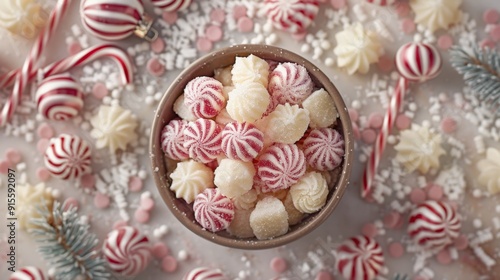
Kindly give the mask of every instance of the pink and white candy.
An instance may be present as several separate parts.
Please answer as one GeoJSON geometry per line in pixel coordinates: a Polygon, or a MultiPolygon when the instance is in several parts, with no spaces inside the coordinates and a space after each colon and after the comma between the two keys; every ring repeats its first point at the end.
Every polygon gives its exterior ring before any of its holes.
{"type": "Polygon", "coordinates": [[[184,146],[185,137],[184,136],[184,131],[187,126],[188,122],[184,120],[172,120],[164,127],[161,133],[161,143],[162,149],[169,158],[175,160],[185,160],[189,158],[188,150],[184,146]]]}
{"type": "Polygon", "coordinates": [[[65,134],[59,136],[51,139],[44,155],[44,162],[47,169],[53,176],[65,180],[73,180],[91,172],[91,153],[90,146],[78,136],[65,134]]]}
{"type": "Polygon", "coordinates": [[[152,0],[152,4],[156,7],[157,7],[167,12],[174,12],[184,10],[192,3],[192,0],[152,0]]]}
{"type": "Polygon", "coordinates": [[[147,267],[151,258],[149,239],[137,229],[129,226],[125,226],[114,230],[107,235],[107,238],[104,243],[102,251],[105,259],[108,263],[111,270],[116,273],[128,277],[137,275],[147,267]]]}
{"type": "Polygon", "coordinates": [[[268,186],[271,191],[275,191],[288,188],[294,184],[305,174],[306,166],[305,155],[295,144],[274,144],[266,150],[257,163],[257,173],[263,182],[268,186]]]}
{"type": "Polygon", "coordinates": [[[375,4],[381,6],[386,6],[394,4],[396,0],[365,0],[369,3],[375,4]]]}
{"type": "Polygon", "coordinates": [[[228,278],[224,276],[221,270],[219,269],[215,269],[204,267],[199,267],[192,270],[185,275],[182,279],[183,280],[228,280],[228,278]]]}
{"type": "Polygon", "coordinates": [[[76,116],[80,112],[83,107],[83,91],[80,85],[68,74],[60,74],[58,75],[50,76],[41,82],[36,92],[36,101],[39,113],[48,119],[62,121],[70,119],[76,116]]]}
{"type": "Polygon", "coordinates": [[[85,29],[91,34],[101,39],[108,40],[121,40],[133,34],[142,18],[144,11],[144,7],[141,0],[82,0],[80,11],[82,22],[85,29]]]}
{"type": "Polygon", "coordinates": [[[204,228],[212,232],[217,232],[227,228],[230,224],[234,217],[234,205],[231,200],[220,193],[219,189],[209,188],[196,196],[193,206],[193,209],[196,221],[204,228]]]}
{"type": "Polygon", "coordinates": [[[185,98],[184,101],[193,114],[198,118],[212,118],[218,115],[225,105],[225,99],[222,92],[223,86],[219,81],[211,77],[201,76],[190,81],[186,86],[184,93],[185,98]]]}
{"type": "Polygon", "coordinates": [[[12,273],[9,278],[9,280],[43,280],[48,279],[44,274],[41,269],[32,266],[28,266],[16,270],[16,272],[12,273]]]}
{"type": "Polygon", "coordinates": [[[355,236],[343,242],[336,251],[337,254],[336,267],[340,273],[345,279],[352,280],[371,280],[376,278],[381,272],[384,266],[385,262],[382,249],[380,245],[373,238],[365,236],[355,236]]]}
{"type": "Polygon", "coordinates": [[[290,103],[291,104],[301,104],[307,97],[311,95],[314,87],[314,84],[305,67],[294,63],[286,62],[279,65],[271,72],[269,82],[268,88],[273,100],[280,104],[290,103]]]}
{"type": "Polygon", "coordinates": [[[319,0],[266,0],[264,4],[264,9],[266,12],[268,18],[277,29],[284,30],[293,33],[298,33],[304,31],[313,22],[319,11],[319,0]]]}
{"type": "Polygon", "coordinates": [[[447,202],[430,200],[421,204],[411,212],[409,220],[408,232],[411,238],[419,245],[425,248],[439,250],[452,243],[460,234],[461,224],[461,220],[455,209],[447,202]]]}
{"type": "Polygon", "coordinates": [[[218,155],[222,153],[221,146],[221,129],[215,121],[204,119],[200,119],[189,123],[184,131],[184,146],[187,150],[190,158],[192,158],[203,163],[208,163],[217,158],[218,155]]]}
{"type": "Polygon", "coordinates": [[[260,152],[263,148],[264,142],[263,144],[264,134],[254,126],[256,125],[245,122],[243,123],[233,122],[226,125],[222,132],[222,139],[221,146],[224,153],[228,158],[241,160],[247,162],[253,160],[260,152]]]}
{"type": "Polygon", "coordinates": [[[339,166],[342,161],[345,151],[344,139],[340,133],[334,129],[330,128],[313,129],[305,139],[303,144],[303,148],[307,163],[312,167],[320,171],[330,171],[339,166]]]}

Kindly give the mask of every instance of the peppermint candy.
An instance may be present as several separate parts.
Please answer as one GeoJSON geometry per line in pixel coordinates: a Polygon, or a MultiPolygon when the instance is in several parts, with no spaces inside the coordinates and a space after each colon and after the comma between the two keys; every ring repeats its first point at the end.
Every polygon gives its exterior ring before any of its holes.
{"type": "Polygon", "coordinates": [[[314,168],[321,171],[330,171],[339,166],[342,161],[344,154],[344,140],[341,134],[334,129],[330,128],[313,129],[303,142],[303,148],[307,163],[314,168]]]}
{"type": "Polygon", "coordinates": [[[190,158],[192,158],[203,163],[208,163],[215,159],[222,151],[221,148],[221,129],[215,121],[204,119],[199,119],[188,124],[184,131],[184,146],[187,150],[190,158]]]}
{"type": "Polygon", "coordinates": [[[44,154],[44,163],[49,172],[55,177],[65,180],[71,180],[76,179],[83,175],[91,172],[91,151],[89,145],[83,140],[80,137],[66,134],[62,134],[58,137],[50,139],[49,145],[44,154]]]}
{"type": "Polygon", "coordinates": [[[220,269],[215,269],[204,267],[199,267],[192,270],[185,275],[182,279],[185,280],[229,280],[222,273],[220,269]]]}
{"type": "Polygon", "coordinates": [[[376,278],[382,271],[385,262],[381,246],[371,237],[363,236],[355,236],[343,242],[337,250],[337,254],[336,267],[343,277],[350,280],[371,280],[376,278]]]}
{"type": "Polygon", "coordinates": [[[225,105],[225,99],[222,92],[223,86],[220,82],[213,78],[202,76],[203,77],[198,77],[190,81],[186,86],[184,93],[185,98],[184,101],[193,114],[198,118],[212,118],[218,115],[225,105]]]}
{"type": "Polygon", "coordinates": [[[184,10],[192,3],[192,0],[152,0],[152,4],[156,7],[162,9],[167,12],[174,12],[184,10]]]}
{"type": "Polygon", "coordinates": [[[319,0],[266,0],[264,4],[264,9],[268,18],[277,29],[284,30],[293,33],[303,32],[314,20],[318,13],[319,9],[319,0]]]}
{"type": "Polygon", "coordinates": [[[14,273],[10,275],[9,280],[43,280],[47,279],[43,273],[42,270],[36,267],[31,266],[27,266],[19,269],[14,272],[14,273]]]}
{"type": "Polygon", "coordinates": [[[204,228],[212,232],[217,232],[221,230],[226,229],[234,218],[234,205],[231,200],[220,193],[219,189],[209,188],[197,195],[193,205],[193,209],[196,221],[204,228]]]}
{"type": "Polygon", "coordinates": [[[185,139],[184,136],[184,130],[187,126],[188,122],[183,120],[171,120],[163,129],[161,135],[161,143],[162,149],[168,157],[174,160],[179,160],[179,161],[188,159],[189,157],[187,149],[183,145],[185,139]]]}
{"type": "Polygon", "coordinates": [[[274,144],[273,146],[269,147],[259,159],[257,166],[257,174],[261,179],[273,192],[281,189],[286,189],[297,182],[305,173],[306,169],[306,163],[304,154],[295,144],[274,144]]]}
{"type": "Polygon", "coordinates": [[[246,122],[242,123],[234,122],[226,125],[222,132],[222,139],[221,146],[224,153],[228,158],[241,160],[247,162],[251,161],[253,159],[259,154],[263,147],[263,140],[264,134],[252,124],[246,122]]]}
{"type": "Polygon", "coordinates": [[[281,104],[289,103],[293,105],[302,103],[306,98],[312,94],[314,84],[308,73],[307,69],[300,65],[293,63],[287,62],[279,65],[271,72],[269,82],[268,88],[273,100],[278,103],[281,104]]]}
{"type": "Polygon", "coordinates": [[[412,42],[404,45],[399,49],[396,55],[396,65],[399,72],[402,76],[410,81],[423,82],[436,77],[440,73],[442,65],[442,59],[437,49],[433,45],[416,42],[412,42]]]}

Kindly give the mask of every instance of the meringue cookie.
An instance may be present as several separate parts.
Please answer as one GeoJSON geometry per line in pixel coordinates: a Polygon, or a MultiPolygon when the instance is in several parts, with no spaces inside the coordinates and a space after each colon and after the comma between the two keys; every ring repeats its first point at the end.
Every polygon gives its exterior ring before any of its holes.
{"type": "Polygon", "coordinates": [[[411,8],[415,14],[415,22],[422,25],[432,32],[433,32],[441,28],[446,29],[451,25],[459,21],[460,19],[461,13],[459,8],[462,3],[462,0],[410,0],[409,4],[411,8]]]}
{"type": "Polygon", "coordinates": [[[290,194],[292,198],[293,204],[297,210],[303,213],[312,213],[316,212],[322,208],[326,202],[329,191],[327,183],[325,179],[321,173],[315,172],[314,171],[305,174],[299,181],[290,188],[290,194]]]}
{"type": "Polygon", "coordinates": [[[47,15],[39,3],[32,0],[25,0],[21,1],[17,0],[2,0],[0,3],[0,27],[6,29],[10,32],[28,38],[32,38],[37,34],[37,29],[45,25],[47,19],[47,15]]]}
{"type": "Polygon", "coordinates": [[[487,188],[487,189],[491,194],[495,194],[500,192],[500,151],[494,148],[488,148],[486,152],[486,156],[477,163],[476,166],[479,172],[478,180],[479,184],[487,188]]]}
{"type": "Polygon", "coordinates": [[[264,60],[254,55],[250,55],[247,57],[236,57],[235,62],[231,71],[233,85],[242,84],[248,82],[257,82],[261,84],[265,87],[269,86],[268,85],[269,71],[269,67],[268,63],[264,60]]]}
{"type": "Polygon", "coordinates": [[[50,188],[46,188],[44,183],[40,183],[34,186],[27,185],[19,185],[17,188],[17,211],[16,213],[20,229],[25,230],[31,229],[35,227],[35,225],[29,221],[32,219],[41,217],[37,209],[39,207],[46,207],[51,211],[54,199],[50,188]]]}
{"type": "Polygon", "coordinates": [[[170,189],[175,192],[177,198],[183,198],[188,204],[194,201],[197,195],[207,188],[213,188],[214,186],[213,181],[214,175],[211,169],[203,164],[192,160],[178,163],[176,168],[172,174],[169,175],[172,181],[170,189]]]}

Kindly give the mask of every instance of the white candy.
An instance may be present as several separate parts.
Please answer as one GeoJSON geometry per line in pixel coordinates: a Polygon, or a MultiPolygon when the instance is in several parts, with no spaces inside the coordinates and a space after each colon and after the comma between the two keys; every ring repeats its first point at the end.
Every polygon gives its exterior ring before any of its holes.
{"type": "Polygon", "coordinates": [[[247,57],[236,57],[235,62],[231,71],[232,77],[232,81],[235,85],[244,83],[249,82],[256,82],[261,83],[266,88],[268,84],[269,71],[269,67],[268,63],[264,60],[254,55],[251,55],[247,57]]]}
{"type": "Polygon", "coordinates": [[[250,225],[256,237],[260,240],[273,238],[287,233],[288,229],[288,215],[282,202],[278,199],[271,196],[267,196],[258,202],[255,209],[252,212],[250,216],[250,225]]]}
{"type": "Polygon", "coordinates": [[[261,83],[255,82],[248,82],[248,83],[236,85],[235,89],[230,93],[230,97],[227,103],[226,109],[231,118],[239,122],[248,122],[252,123],[261,118],[269,105],[270,101],[270,97],[265,87],[261,83]]]}
{"type": "Polygon", "coordinates": [[[170,175],[172,182],[170,189],[175,192],[177,198],[183,198],[188,204],[194,201],[195,197],[205,189],[214,187],[214,175],[212,170],[203,164],[192,160],[178,163],[176,169],[170,175]]]}
{"type": "Polygon", "coordinates": [[[222,159],[214,173],[215,175],[214,180],[214,184],[219,188],[221,193],[225,196],[230,198],[234,198],[242,195],[248,192],[252,188],[253,184],[253,179],[256,172],[255,168],[251,162],[249,163],[231,159],[222,159]]]}
{"type": "Polygon", "coordinates": [[[329,127],[336,121],[338,113],[334,102],[332,98],[327,91],[323,89],[319,89],[311,94],[302,104],[302,107],[308,111],[309,113],[310,122],[309,126],[312,128],[318,128],[329,127]]]}
{"type": "Polygon", "coordinates": [[[282,105],[278,105],[274,111],[269,114],[266,118],[268,122],[265,133],[272,141],[287,144],[292,144],[299,140],[304,134],[308,127],[310,122],[309,113],[306,109],[299,108],[298,104],[291,106],[289,103],[282,105]]]}
{"type": "Polygon", "coordinates": [[[327,197],[329,192],[327,183],[321,173],[315,172],[309,172],[304,175],[299,181],[290,188],[290,195],[292,196],[293,204],[297,210],[303,213],[312,213],[316,212],[322,208],[326,202],[327,197]]]}

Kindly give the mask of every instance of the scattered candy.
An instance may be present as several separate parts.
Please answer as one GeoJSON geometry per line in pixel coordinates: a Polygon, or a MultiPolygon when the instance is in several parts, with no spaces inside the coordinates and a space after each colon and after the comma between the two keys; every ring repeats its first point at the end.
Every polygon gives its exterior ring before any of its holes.
{"type": "Polygon", "coordinates": [[[233,219],[234,217],[234,206],[230,199],[221,194],[220,190],[210,188],[203,191],[203,192],[197,195],[193,205],[193,209],[196,221],[204,228],[212,232],[217,232],[227,228],[233,219]]]}
{"type": "Polygon", "coordinates": [[[268,18],[276,28],[287,31],[291,33],[297,33],[303,31],[313,22],[319,11],[319,1],[315,0],[296,0],[292,1],[284,0],[266,0],[264,3],[264,9],[266,12],[268,18]]]}
{"type": "Polygon", "coordinates": [[[91,172],[91,151],[89,145],[83,140],[77,136],[73,136],[67,134],[63,134],[58,137],[51,139],[49,145],[44,155],[44,162],[46,167],[53,176],[65,180],[71,180],[76,179],[83,175],[91,172]]]}
{"type": "Polygon", "coordinates": [[[365,0],[369,3],[370,3],[382,6],[386,6],[394,4],[395,0],[365,0]]]}
{"type": "Polygon", "coordinates": [[[433,1],[435,0],[420,0],[416,1],[410,1],[409,3],[411,8],[415,14],[415,22],[422,25],[431,32],[433,32],[439,29],[448,29],[449,26],[459,21],[461,16],[461,12],[460,7],[462,1],[458,0],[449,0],[438,2],[433,1]]]}
{"type": "Polygon", "coordinates": [[[181,11],[187,9],[192,2],[192,0],[152,0],[153,5],[167,12],[172,12],[181,11]]]}
{"type": "Polygon", "coordinates": [[[392,242],[394,243],[389,244],[388,250],[391,257],[398,258],[402,257],[404,254],[404,248],[401,243],[397,242],[392,242]]]}
{"type": "Polygon", "coordinates": [[[341,275],[347,279],[357,279],[374,280],[381,272],[385,263],[382,250],[379,244],[372,238],[364,236],[356,236],[344,241],[337,250],[337,255],[336,268],[340,271],[341,275]]]}
{"type": "Polygon", "coordinates": [[[9,276],[9,280],[43,280],[48,279],[44,274],[42,270],[36,267],[31,266],[27,266],[27,267],[20,268],[18,269],[13,273],[9,276]]]}
{"type": "Polygon", "coordinates": [[[271,269],[277,273],[281,273],[285,272],[288,268],[288,266],[286,260],[280,257],[276,257],[271,260],[270,265],[271,269]]]}
{"type": "Polygon", "coordinates": [[[254,23],[252,19],[246,16],[244,16],[239,18],[238,17],[237,23],[238,31],[242,33],[248,33],[253,31],[254,27],[254,23]]]}
{"type": "Polygon", "coordinates": [[[48,119],[62,121],[70,119],[76,116],[81,110],[83,106],[83,95],[81,86],[68,74],[61,74],[48,77],[41,82],[36,92],[36,100],[39,113],[48,119]]]}
{"type": "Polygon", "coordinates": [[[153,244],[151,251],[152,255],[156,258],[161,259],[168,255],[169,253],[169,249],[164,243],[160,242],[153,244]]]}
{"type": "Polygon", "coordinates": [[[109,196],[106,195],[99,192],[96,192],[96,193],[94,197],[94,204],[97,208],[102,209],[109,207],[110,204],[110,200],[109,196]]]}
{"type": "Polygon", "coordinates": [[[158,77],[162,76],[165,72],[165,67],[162,63],[158,58],[152,58],[148,60],[146,67],[147,71],[152,75],[158,77]]]}
{"type": "Polygon", "coordinates": [[[107,96],[109,92],[105,84],[98,82],[96,83],[95,83],[92,89],[92,93],[96,98],[101,99],[102,99],[107,96]]]}
{"type": "Polygon", "coordinates": [[[39,137],[45,139],[49,139],[53,137],[54,135],[54,130],[50,124],[44,122],[40,124],[37,130],[37,133],[39,137]]]}
{"type": "Polygon", "coordinates": [[[161,266],[163,271],[169,273],[176,271],[178,264],[177,260],[174,257],[170,256],[166,256],[162,259],[161,266]]]}
{"type": "Polygon", "coordinates": [[[229,279],[225,277],[220,269],[213,269],[205,267],[199,267],[192,270],[185,275],[182,279],[183,280],[227,280],[229,279]]]}

